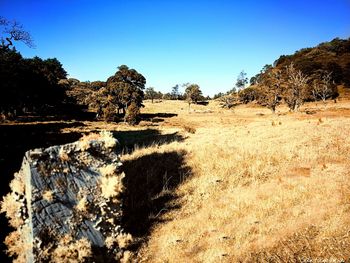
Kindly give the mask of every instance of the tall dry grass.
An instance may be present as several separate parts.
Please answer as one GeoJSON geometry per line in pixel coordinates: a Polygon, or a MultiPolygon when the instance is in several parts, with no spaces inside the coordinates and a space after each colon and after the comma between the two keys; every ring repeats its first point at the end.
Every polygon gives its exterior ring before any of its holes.
{"type": "MultiPolygon", "coordinates": [[[[341,116],[344,111],[348,114],[349,104],[345,103],[317,111],[314,116],[303,113],[289,114],[281,107],[280,116],[271,114],[263,108],[241,106],[233,111],[223,111],[215,105],[207,105],[214,108],[213,112],[181,112],[182,102],[172,103],[163,105],[166,112],[178,112],[178,116],[162,124],[163,128],[190,126],[195,127],[195,133],[189,133],[182,129],[186,136],[187,140],[166,145],[143,148],[124,158],[128,161],[154,151],[163,151],[180,149],[186,152],[185,164],[190,167],[192,176],[178,185],[174,192],[179,197],[176,201],[179,208],[159,215],[164,222],[155,225],[138,255],[138,262],[282,262],[339,261],[350,260],[350,136],[350,118],[341,116]]],[[[160,111],[162,102],[155,105],[147,104],[145,110],[160,111]]]]}

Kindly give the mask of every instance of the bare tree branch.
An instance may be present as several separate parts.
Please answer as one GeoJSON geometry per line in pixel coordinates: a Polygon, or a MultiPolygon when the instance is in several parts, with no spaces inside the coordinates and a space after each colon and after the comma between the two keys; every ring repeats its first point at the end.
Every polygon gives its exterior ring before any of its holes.
{"type": "Polygon", "coordinates": [[[287,79],[286,85],[287,83],[285,98],[287,104],[290,109],[294,111],[298,110],[300,106],[304,103],[307,94],[306,87],[307,83],[310,79],[300,71],[295,68],[293,63],[290,64],[290,65],[286,67],[287,79]]]}
{"type": "Polygon", "coordinates": [[[323,74],[323,75],[319,81],[314,81],[313,84],[313,88],[312,93],[315,99],[315,100],[320,99],[322,100],[325,105],[327,99],[332,96],[333,92],[332,87],[332,72],[325,71],[323,74]]]}
{"type": "Polygon", "coordinates": [[[0,48],[5,49],[7,49],[14,45],[13,41],[20,41],[27,45],[27,46],[31,48],[35,48],[35,46],[32,38],[30,34],[25,29],[24,31],[23,25],[16,21],[10,21],[4,18],[5,17],[0,17],[0,28],[2,28],[1,33],[0,42],[1,40],[0,48]]]}

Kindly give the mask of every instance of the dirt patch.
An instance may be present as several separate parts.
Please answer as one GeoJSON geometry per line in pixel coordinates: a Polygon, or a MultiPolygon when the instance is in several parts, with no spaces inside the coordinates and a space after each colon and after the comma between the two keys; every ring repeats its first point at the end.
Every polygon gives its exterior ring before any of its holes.
{"type": "Polygon", "coordinates": [[[311,168],[309,167],[295,167],[291,169],[290,169],[287,174],[287,175],[292,177],[297,176],[310,177],[311,175],[311,168]]]}

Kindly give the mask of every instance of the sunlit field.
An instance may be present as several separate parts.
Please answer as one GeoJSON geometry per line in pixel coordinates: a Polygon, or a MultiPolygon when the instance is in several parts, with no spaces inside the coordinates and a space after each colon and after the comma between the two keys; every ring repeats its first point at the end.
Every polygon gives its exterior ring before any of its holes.
{"type": "MultiPolygon", "coordinates": [[[[101,121],[61,122],[40,122],[28,124],[17,122],[7,124],[7,128],[25,130],[27,126],[38,139],[31,142],[36,145],[42,141],[49,144],[61,144],[88,133],[109,129],[118,140],[125,178],[126,193],[124,199],[123,228],[134,237],[124,262],[215,262],[295,262],[317,260],[340,262],[350,258],[350,182],[349,178],[350,164],[350,100],[339,98],[336,103],[329,100],[326,105],[322,103],[306,103],[297,113],[290,113],[287,107],[281,105],[275,113],[254,103],[240,106],[233,109],[223,109],[218,101],[213,100],[207,105],[189,105],[183,101],[145,101],[141,121],[138,125],[132,126],[122,123],[109,123],[101,121]]],[[[17,148],[33,146],[18,144],[17,148]]]]}
{"type": "Polygon", "coordinates": [[[105,263],[216,263],[255,262],[350,263],[350,68],[349,1],[172,1],[97,1],[87,4],[81,1],[58,1],[48,4],[44,1],[14,1],[0,1],[0,177],[0,263],[46,262],[105,263]]]}
{"type": "Polygon", "coordinates": [[[144,262],[216,262],[259,261],[286,262],[314,260],[344,260],[350,257],[350,238],[349,234],[350,212],[350,183],[349,176],[350,140],[350,103],[345,100],[335,103],[331,101],[326,105],[313,103],[305,105],[299,113],[289,113],[287,108],[280,107],[275,115],[258,106],[240,106],[233,110],[224,110],[214,101],[205,106],[191,105],[190,112],[186,103],[178,101],[146,102],[143,113],[174,113],[179,114],[159,123],[158,128],[164,131],[176,128],[185,140],[137,149],[133,153],[124,155],[123,160],[128,161],[159,153],[159,159],[140,164],[139,174],[150,169],[164,173],[163,188],[158,197],[171,193],[173,198],[148,216],[156,218],[158,223],[153,225],[138,255],[138,260],[144,262]],[[161,156],[168,152],[178,152],[184,156],[182,166],[188,167],[183,175],[167,174],[166,168],[161,171],[157,170],[158,165],[163,166],[161,156]],[[170,177],[180,176],[180,179],[173,188],[168,183],[175,178],[170,177]]]}

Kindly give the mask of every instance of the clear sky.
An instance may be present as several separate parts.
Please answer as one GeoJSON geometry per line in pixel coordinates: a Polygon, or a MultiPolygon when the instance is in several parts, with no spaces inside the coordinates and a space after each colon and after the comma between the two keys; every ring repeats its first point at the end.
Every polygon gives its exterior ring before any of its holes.
{"type": "Polygon", "coordinates": [[[350,0],[296,0],[292,1],[278,0],[272,1],[196,0],[120,0],[111,1],[65,0],[60,1],[48,0],[0,0],[0,16],[18,20],[31,33],[36,45],[36,49],[30,49],[22,45],[17,45],[17,49],[26,57],[38,56],[42,58],[55,57],[59,59],[70,76],[84,81],[105,80],[116,72],[118,66],[124,64],[134,68],[147,78],[147,87],[152,86],[163,92],[169,92],[174,85],[189,82],[199,84],[205,95],[212,95],[220,91],[225,92],[232,88],[240,71],[244,70],[250,77],[258,73],[265,64],[270,64],[282,54],[291,54],[301,48],[314,46],[322,42],[329,41],[336,37],[345,38],[350,37],[350,0]]]}

